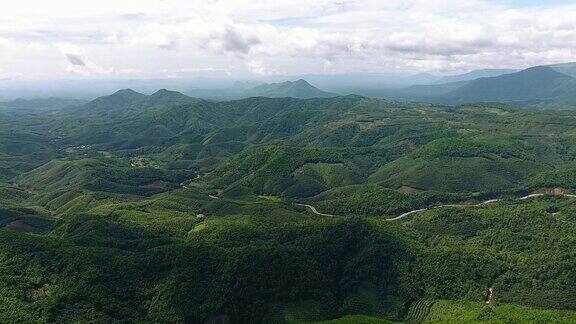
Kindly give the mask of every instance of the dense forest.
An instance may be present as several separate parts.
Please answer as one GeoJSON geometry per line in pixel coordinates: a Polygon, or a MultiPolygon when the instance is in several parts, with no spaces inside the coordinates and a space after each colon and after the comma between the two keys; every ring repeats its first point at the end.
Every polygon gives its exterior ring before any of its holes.
{"type": "Polygon", "coordinates": [[[87,103],[42,110],[0,109],[0,323],[90,322],[187,323],[293,323],[316,322],[349,323],[427,322],[576,322],[576,198],[570,194],[576,191],[576,112],[516,108],[498,104],[451,106],[387,101],[354,96],[306,99],[258,97],[226,102],[206,101],[163,89],[149,96],[125,90],[87,103]]]}

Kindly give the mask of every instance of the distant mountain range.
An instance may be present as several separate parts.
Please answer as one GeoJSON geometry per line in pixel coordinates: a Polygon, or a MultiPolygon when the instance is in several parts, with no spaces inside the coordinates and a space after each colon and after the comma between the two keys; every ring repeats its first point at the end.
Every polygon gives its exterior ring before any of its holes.
{"type": "Polygon", "coordinates": [[[250,87],[251,83],[237,83],[233,88],[213,89],[195,89],[185,92],[189,95],[193,97],[216,100],[230,100],[254,97],[262,97],[277,98],[288,97],[304,99],[313,98],[320,98],[335,97],[340,94],[324,91],[312,85],[302,78],[295,81],[286,81],[275,83],[265,83],[250,87]]]}
{"type": "Polygon", "coordinates": [[[490,101],[503,102],[536,103],[543,100],[559,99],[576,94],[576,79],[568,75],[558,72],[551,67],[545,66],[539,66],[524,70],[515,73],[502,75],[497,77],[481,78],[468,82],[454,91],[448,94],[448,99],[458,102],[483,102],[490,101]]]}
{"type": "MultiPolygon", "coordinates": [[[[194,97],[188,96],[180,92],[161,89],[150,95],[146,95],[130,89],[122,89],[110,95],[99,97],[83,105],[78,105],[72,108],[80,114],[92,116],[117,116],[117,114],[131,113],[145,110],[149,108],[156,108],[182,106],[190,104],[196,104],[208,101],[194,97]]],[[[301,99],[337,97],[339,95],[323,91],[311,85],[304,80],[298,80],[293,82],[288,81],[280,83],[264,84],[235,94],[236,99],[254,97],[283,98],[297,98],[301,99]]]]}
{"type": "Polygon", "coordinates": [[[443,79],[445,81],[454,81],[445,83],[438,82],[430,85],[416,85],[403,89],[383,89],[379,97],[401,100],[412,100],[445,104],[460,104],[480,102],[499,102],[522,106],[561,106],[569,108],[576,107],[576,64],[569,63],[557,65],[538,66],[514,72],[514,70],[479,70],[443,79]],[[495,75],[466,80],[476,75],[495,75]]]}
{"type": "MultiPolygon", "coordinates": [[[[504,69],[485,69],[471,71],[463,74],[442,77],[426,74],[397,77],[396,86],[391,86],[390,80],[394,76],[386,74],[371,74],[361,73],[351,74],[348,78],[344,75],[308,75],[314,85],[303,79],[288,81],[263,83],[253,81],[230,83],[228,88],[192,89],[180,92],[161,90],[151,95],[147,95],[128,89],[119,91],[113,95],[100,97],[89,103],[87,111],[104,112],[113,109],[136,109],[140,107],[160,106],[189,103],[197,98],[220,101],[225,101],[253,97],[262,97],[279,98],[288,97],[304,99],[333,97],[350,94],[396,100],[425,102],[455,105],[478,102],[499,102],[522,106],[535,106],[569,108],[576,107],[576,62],[532,67],[524,70],[504,69]],[[423,82],[415,85],[414,82],[423,82]]],[[[22,99],[0,102],[0,108],[38,109],[54,109],[81,106],[87,101],[71,99],[46,98],[44,99],[22,99]]]]}
{"type": "Polygon", "coordinates": [[[571,76],[576,78],[576,63],[561,63],[563,64],[559,64],[549,65],[549,66],[558,72],[571,76]]]}
{"type": "Polygon", "coordinates": [[[55,109],[68,107],[75,106],[83,104],[87,102],[86,100],[73,99],[59,98],[54,98],[23,99],[22,98],[4,102],[0,102],[0,108],[27,109],[55,109]]]}
{"type": "Polygon", "coordinates": [[[482,69],[478,70],[474,70],[470,72],[462,74],[443,77],[435,83],[438,84],[452,83],[453,82],[469,81],[480,78],[489,77],[496,77],[501,75],[513,73],[518,72],[518,70],[512,69],[482,69]]]}

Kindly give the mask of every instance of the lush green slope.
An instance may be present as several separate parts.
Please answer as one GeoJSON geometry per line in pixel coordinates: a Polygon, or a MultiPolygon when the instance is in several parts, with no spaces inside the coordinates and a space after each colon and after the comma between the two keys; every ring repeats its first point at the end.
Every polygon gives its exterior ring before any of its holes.
{"type": "MultiPolygon", "coordinates": [[[[136,159],[171,169],[197,170],[202,174],[214,171],[205,180],[226,192],[250,191],[255,194],[276,195],[297,198],[329,196],[321,194],[329,190],[372,183],[394,190],[403,188],[410,192],[428,190],[461,194],[465,196],[486,196],[532,190],[552,184],[546,175],[569,167],[576,150],[573,144],[572,113],[518,110],[498,105],[480,105],[453,107],[397,103],[351,96],[335,98],[302,100],[290,98],[253,98],[229,102],[212,102],[188,98],[178,93],[162,90],[150,96],[122,92],[96,101],[84,107],[81,114],[69,110],[56,117],[51,132],[57,137],[56,143],[72,157],[103,156],[136,159]],[[108,108],[100,102],[125,102],[127,96],[133,102],[124,109],[108,108]],[[110,117],[84,116],[97,103],[110,117]]],[[[366,196],[354,198],[374,208],[355,209],[363,213],[380,214],[385,210],[396,212],[406,208],[389,208],[366,196]]],[[[572,189],[571,183],[562,182],[556,185],[572,189]]],[[[339,212],[350,213],[350,209],[342,208],[339,212]]],[[[423,201],[409,195],[408,200],[423,201]]]]}
{"type": "MultiPolygon", "coordinates": [[[[307,127],[280,142],[250,148],[228,160],[212,174],[213,183],[223,189],[244,186],[259,194],[284,195],[290,197],[310,197],[329,190],[356,184],[375,183],[389,189],[405,189],[410,193],[421,191],[449,192],[469,196],[486,196],[532,190],[548,186],[560,186],[570,189],[574,188],[569,181],[550,181],[556,177],[546,176],[552,172],[564,172],[566,180],[575,149],[571,143],[573,123],[570,119],[571,113],[514,110],[500,106],[475,106],[454,108],[405,106],[381,102],[359,101],[353,113],[348,111],[339,118],[332,116],[320,127],[307,127]]],[[[365,201],[365,206],[374,206],[372,213],[381,213],[389,208],[378,200],[366,201],[370,196],[356,197],[365,201]]],[[[363,213],[371,213],[370,209],[362,208],[363,213]]],[[[351,212],[343,207],[341,213],[351,212]]],[[[318,196],[329,198],[328,194],[318,196]]]]}
{"type": "Polygon", "coordinates": [[[365,316],[361,315],[351,315],[349,316],[345,316],[337,319],[326,321],[319,322],[317,323],[344,324],[380,324],[393,323],[393,322],[374,317],[365,316]]]}
{"type": "MultiPolygon", "coordinates": [[[[166,211],[176,209],[172,195],[163,194],[152,201],[130,205],[114,204],[114,213],[89,216],[66,216],[48,236],[25,235],[8,230],[0,230],[2,262],[0,280],[6,283],[2,296],[13,307],[0,312],[5,321],[23,320],[32,314],[42,321],[107,320],[130,318],[136,321],[200,321],[225,316],[237,322],[255,322],[277,319],[289,321],[317,320],[338,317],[348,314],[365,314],[377,319],[401,320],[406,314],[411,303],[422,298],[467,299],[484,303],[489,285],[494,287],[496,302],[510,302],[541,307],[573,309],[570,289],[573,258],[565,255],[572,252],[568,241],[574,237],[569,203],[565,201],[543,201],[517,205],[505,205],[459,213],[450,211],[421,215],[407,222],[408,228],[379,219],[360,220],[308,217],[265,202],[251,205],[244,216],[214,217],[199,223],[191,213],[187,231],[175,231],[186,226],[181,221],[174,231],[167,231],[175,215],[160,212],[159,198],[166,211]],[[563,216],[552,218],[539,210],[555,204],[563,216]],[[560,227],[566,229],[557,233],[555,241],[546,240],[546,230],[560,227]],[[149,222],[150,216],[165,224],[160,227],[149,222]],[[510,229],[518,230],[524,238],[511,234],[510,229]],[[557,275],[544,277],[552,268],[557,275]],[[25,277],[19,276],[21,269],[28,269],[25,277]]],[[[453,312],[432,307],[430,318],[449,318],[453,312]]],[[[529,316],[564,316],[571,313],[550,311],[529,316]]],[[[345,316],[341,321],[359,318],[345,316]]]]}
{"type": "Polygon", "coordinates": [[[52,112],[4,112],[0,141],[0,167],[7,171],[0,179],[0,322],[175,322],[195,323],[225,321],[236,323],[279,322],[351,322],[444,321],[459,317],[494,321],[542,319],[571,319],[569,310],[576,310],[575,277],[576,212],[573,197],[543,197],[475,206],[429,209],[394,222],[386,219],[408,211],[441,204],[473,203],[496,197],[514,197],[544,188],[557,188],[556,193],[576,190],[574,174],[576,115],[570,111],[521,110],[500,105],[472,105],[453,107],[375,100],[354,96],[310,99],[278,98],[252,98],[228,102],[209,102],[164,90],[148,96],[125,90],[83,106],[52,112]],[[343,217],[325,217],[306,212],[293,202],[310,203],[322,211],[343,217]],[[487,315],[483,305],[492,287],[494,307],[487,315]]]}
{"type": "MultiPolygon", "coordinates": [[[[98,99],[77,111],[68,111],[51,117],[43,128],[32,127],[31,133],[45,132],[49,149],[29,147],[30,154],[46,151],[45,156],[16,160],[18,151],[7,150],[7,179],[64,152],[70,157],[115,157],[138,160],[175,169],[200,170],[202,174],[216,169],[213,184],[225,189],[246,185],[256,193],[303,197],[309,197],[334,188],[371,182],[393,189],[408,187],[419,190],[430,190],[463,193],[497,193],[507,190],[528,190],[546,184],[540,179],[545,175],[568,168],[574,154],[571,112],[559,113],[517,110],[495,105],[458,107],[454,108],[415,104],[400,104],[352,96],[338,98],[301,100],[289,98],[270,99],[258,98],[216,103],[189,98],[177,93],[163,90],[148,97],[124,90],[106,98],[98,99]],[[95,105],[111,116],[89,115],[95,105]],[[121,109],[114,108],[117,104],[128,105],[121,109]],[[31,165],[18,166],[25,161],[31,165]]],[[[26,138],[20,135],[8,139],[7,148],[26,138]]],[[[568,183],[558,183],[562,186],[573,187],[568,183]]]]}
{"type": "Polygon", "coordinates": [[[472,138],[444,138],[432,141],[414,151],[406,156],[384,166],[371,176],[371,180],[393,188],[408,186],[423,189],[453,192],[492,191],[508,187],[512,189],[539,167],[537,157],[533,155],[531,148],[519,141],[509,140],[488,136],[472,138]]]}
{"type": "Polygon", "coordinates": [[[481,198],[465,194],[454,194],[430,191],[426,192],[394,190],[374,184],[368,184],[366,185],[358,185],[335,188],[322,193],[316,196],[311,199],[320,210],[331,213],[341,215],[376,215],[380,216],[391,215],[396,215],[413,210],[442,203],[446,203],[462,201],[474,198],[481,198]]]}
{"type": "Polygon", "coordinates": [[[464,302],[444,301],[437,301],[432,308],[431,312],[423,323],[449,323],[453,322],[464,323],[574,323],[576,320],[576,312],[572,311],[555,311],[531,308],[514,305],[487,305],[484,303],[464,302]]]}
{"type": "Polygon", "coordinates": [[[9,284],[1,297],[14,300],[5,307],[14,307],[14,311],[0,312],[3,321],[24,320],[33,309],[40,309],[42,313],[35,313],[40,321],[108,320],[130,318],[135,321],[201,322],[215,315],[224,314],[234,318],[236,322],[259,322],[271,309],[271,303],[275,304],[308,299],[317,300],[327,313],[336,315],[354,294],[359,284],[374,284],[378,289],[374,293],[385,298],[396,298],[402,306],[410,289],[402,279],[410,253],[396,237],[376,230],[361,222],[297,222],[288,226],[250,218],[210,222],[192,231],[187,239],[176,241],[164,236],[101,218],[80,217],[61,225],[58,237],[33,237],[7,231],[0,231],[3,244],[0,251],[3,258],[1,280],[8,284],[24,269],[29,269],[18,286],[9,284]],[[34,294],[32,300],[23,296],[34,294]]]}
{"type": "Polygon", "coordinates": [[[37,113],[29,113],[21,111],[0,111],[0,181],[6,181],[23,172],[28,171],[60,155],[61,153],[57,146],[53,143],[50,132],[51,119],[37,113]]]}
{"type": "Polygon", "coordinates": [[[543,308],[576,309],[576,300],[574,290],[576,283],[572,270],[576,264],[576,256],[572,247],[576,231],[576,222],[574,217],[573,198],[535,200],[531,202],[520,202],[473,208],[449,208],[434,210],[412,216],[406,223],[409,227],[420,231],[426,245],[433,249],[459,251],[463,254],[487,258],[500,266],[494,269],[486,288],[494,287],[494,299],[498,302],[520,304],[543,308]]]}
{"type": "Polygon", "coordinates": [[[59,214],[67,212],[79,212],[90,208],[111,197],[118,196],[123,197],[122,201],[130,198],[130,196],[148,196],[181,187],[181,183],[193,177],[194,171],[170,170],[153,167],[136,165],[135,162],[122,161],[104,158],[97,159],[61,160],[54,160],[30,172],[23,174],[16,179],[17,185],[36,194],[30,200],[59,214]]]}

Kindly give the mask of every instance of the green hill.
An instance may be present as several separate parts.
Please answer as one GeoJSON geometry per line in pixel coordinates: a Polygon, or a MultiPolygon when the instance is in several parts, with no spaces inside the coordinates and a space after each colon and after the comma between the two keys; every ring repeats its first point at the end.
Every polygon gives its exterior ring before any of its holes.
{"type": "Polygon", "coordinates": [[[55,140],[50,131],[54,121],[53,119],[46,116],[47,112],[30,112],[17,109],[10,111],[4,111],[0,110],[0,181],[7,181],[20,174],[35,168],[49,161],[54,158],[61,156],[61,149],[55,144],[55,140]]]}
{"type": "Polygon", "coordinates": [[[275,83],[260,85],[246,92],[246,96],[256,96],[276,98],[279,97],[309,98],[334,97],[338,95],[323,91],[313,86],[303,79],[300,79],[296,81],[287,81],[280,83],[275,83]]]}
{"type": "Polygon", "coordinates": [[[110,95],[97,98],[82,106],[74,108],[77,113],[90,116],[105,114],[108,116],[113,116],[122,115],[128,113],[136,113],[146,109],[180,105],[192,103],[198,101],[179,92],[162,89],[150,95],[145,95],[130,89],[122,89],[110,95]]]}
{"type": "Polygon", "coordinates": [[[482,303],[465,302],[443,301],[438,301],[432,308],[431,312],[422,323],[446,323],[450,322],[467,323],[522,323],[535,322],[558,323],[573,323],[576,319],[576,312],[572,311],[565,311],[561,312],[542,309],[532,308],[515,305],[501,305],[493,306],[482,303]]]}
{"type": "MultiPolygon", "coordinates": [[[[138,165],[110,159],[93,159],[67,160],[54,160],[38,168],[19,176],[16,180],[17,185],[34,193],[33,201],[37,204],[59,212],[72,208],[76,208],[78,204],[85,204],[86,200],[82,196],[96,192],[101,192],[112,194],[138,196],[148,196],[169,190],[177,186],[183,181],[191,177],[191,173],[183,171],[173,171],[138,165]]],[[[101,195],[103,200],[107,195],[101,195]]]]}
{"type": "MultiPolygon", "coordinates": [[[[479,105],[452,107],[390,102],[353,96],[309,99],[259,97],[227,102],[213,102],[190,98],[176,92],[161,91],[143,98],[138,108],[111,110],[109,117],[97,116],[87,117],[74,111],[65,111],[51,117],[48,131],[59,151],[73,159],[111,157],[127,160],[133,159],[168,169],[206,173],[214,171],[206,180],[221,190],[234,192],[242,187],[257,195],[282,195],[288,197],[314,197],[330,190],[353,185],[377,184],[394,191],[404,187],[428,191],[483,195],[530,189],[544,183],[537,174],[549,174],[570,161],[572,154],[570,113],[523,111],[497,105],[479,105]]],[[[389,210],[384,206],[374,206],[373,213],[389,210]]]]}
{"type": "Polygon", "coordinates": [[[520,109],[500,104],[479,104],[455,106],[387,101],[354,96],[309,99],[256,97],[233,101],[215,102],[191,98],[163,89],[149,96],[125,90],[81,107],[51,111],[0,111],[0,323],[39,322],[295,323],[302,322],[368,323],[479,320],[494,321],[571,320],[576,307],[574,238],[576,234],[575,198],[564,193],[576,192],[576,112],[569,110],[520,109]],[[547,195],[517,199],[534,192],[547,195]],[[404,218],[392,218],[418,209],[404,218]]]}
{"type": "Polygon", "coordinates": [[[91,113],[108,110],[112,110],[134,108],[138,106],[145,101],[146,95],[137,92],[131,89],[124,89],[118,91],[111,95],[100,97],[90,102],[85,105],[85,109],[90,111],[91,113]]]}
{"type": "Polygon", "coordinates": [[[430,142],[406,156],[384,166],[371,176],[369,180],[394,188],[405,186],[431,190],[454,192],[493,191],[503,188],[512,189],[531,174],[532,170],[538,169],[537,158],[531,154],[530,149],[512,141],[507,142],[502,139],[486,138],[481,141],[466,139],[446,138],[430,142]]]}

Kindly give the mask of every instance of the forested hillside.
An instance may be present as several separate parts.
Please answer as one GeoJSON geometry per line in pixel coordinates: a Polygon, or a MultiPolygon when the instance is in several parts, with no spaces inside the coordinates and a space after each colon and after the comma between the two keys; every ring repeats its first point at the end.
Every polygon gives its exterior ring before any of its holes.
{"type": "Polygon", "coordinates": [[[538,319],[568,323],[576,321],[575,201],[576,113],[568,110],[558,111],[515,108],[498,104],[449,106],[370,99],[358,96],[307,99],[258,97],[226,102],[206,101],[163,89],[149,96],[128,89],[87,103],[44,110],[0,110],[0,322],[166,322],[170,323],[437,322],[457,321],[528,322],[538,319]]]}

